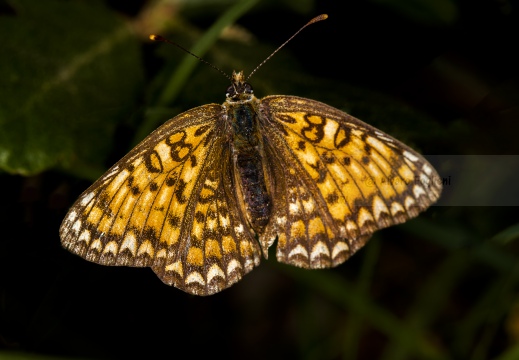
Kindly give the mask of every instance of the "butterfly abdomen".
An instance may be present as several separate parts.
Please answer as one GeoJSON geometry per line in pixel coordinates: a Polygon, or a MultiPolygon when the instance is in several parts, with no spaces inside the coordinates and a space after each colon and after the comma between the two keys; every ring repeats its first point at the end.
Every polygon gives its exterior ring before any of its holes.
{"type": "Polygon", "coordinates": [[[241,191],[236,193],[241,194],[251,225],[255,232],[261,234],[265,228],[269,220],[271,212],[271,198],[268,192],[263,171],[262,155],[260,152],[260,142],[258,134],[257,117],[257,113],[253,103],[244,103],[231,106],[228,114],[231,121],[233,132],[232,144],[233,148],[233,155],[239,185],[241,191]]]}
{"type": "Polygon", "coordinates": [[[271,200],[266,188],[265,179],[263,173],[263,169],[261,161],[258,156],[250,156],[247,154],[238,154],[236,162],[236,166],[240,176],[242,193],[243,193],[244,199],[253,229],[258,233],[262,233],[270,218],[271,206],[271,200]]]}

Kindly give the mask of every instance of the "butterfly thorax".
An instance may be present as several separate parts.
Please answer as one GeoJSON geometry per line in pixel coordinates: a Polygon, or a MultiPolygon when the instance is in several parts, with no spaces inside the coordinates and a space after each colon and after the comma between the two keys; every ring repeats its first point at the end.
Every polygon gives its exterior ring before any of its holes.
{"type": "Polygon", "coordinates": [[[262,234],[269,220],[271,211],[271,198],[268,192],[265,179],[262,141],[259,129],[259,100],[254,97],[251,86],[243,80],[243,72],[239,73],[233,73],[233,84],[227,89],[227,100],[224,105],[231,130],[231,147],[232,157],[236,170],[234,175],[237,198],[247,215],[249,224],[257,234],[262,234]]]}

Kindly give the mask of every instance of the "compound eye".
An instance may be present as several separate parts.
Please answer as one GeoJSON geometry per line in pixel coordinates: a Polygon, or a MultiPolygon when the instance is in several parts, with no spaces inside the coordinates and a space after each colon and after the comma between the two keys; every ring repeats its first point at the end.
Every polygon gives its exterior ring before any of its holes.
{"type": "Polygon", "coordinates": [[[247,94],[251,94],[253,93],[253,89],[251,85],[247,83],[245,83],[244,86],[244,93],[247,94]]]}
{"type": "Polygon", "coordinates": [[[232,97],[236,95],[236,92],[234,86],[232,86],[232,85],[228,87],[226,91],[226,97],[232,97]]]}

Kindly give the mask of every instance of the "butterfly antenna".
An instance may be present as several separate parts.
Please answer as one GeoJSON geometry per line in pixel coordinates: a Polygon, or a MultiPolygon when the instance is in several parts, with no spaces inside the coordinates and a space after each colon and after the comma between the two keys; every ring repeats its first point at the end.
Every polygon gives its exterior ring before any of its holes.
{"type": "Polygon", "coordinates": [[[315,17],[303,26],[294,34],[273,52],[261,63],[251,72],[247,78],[247,82],[249,78],[250,79],[253,74],[271,58],[282,48],[296,36],[306,27],[319,21],[325,20],[329,17],[328,16],[327,14],[322,14],[316,17],[315,17]]]}
{"type": "Polygon", "coordinates": [[[230,76],[220,69],[214,65],[191,52],[180,45],[160,35],[157,35],[153,34],[149,36],[149,38],[154,41],[159,41],[171,44],[179,48],[185,52],[191,55],[200,61],[208,65],[222,74],[232,82],[232,80],[230,76]]]}

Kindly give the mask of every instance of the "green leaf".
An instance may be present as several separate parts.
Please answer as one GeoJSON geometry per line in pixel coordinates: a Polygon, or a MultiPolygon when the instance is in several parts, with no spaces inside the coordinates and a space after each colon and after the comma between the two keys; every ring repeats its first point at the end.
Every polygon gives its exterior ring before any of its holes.
{"type": "Polygon", "coordinates": [[[512,345],[499,356],[500,357],[495,358],[495,360],[515,360],[519,358],[519,344],[515,344],[513,345],[512,345]]]}
{"type": "Polygon", "coordinates": [[[516,224],[509,227],[495,235],[491,240],[497,244],[505,245],[510,243],[518,239],[519,237],[519,224],[516,224]]]}
{"type": "MultiPolygon", "coordinates": [[[[31,175],[56,166],[74,169],[102,168],[103,160],[110,147],[115,124],[131,110],[142,83],[142,70],[138,43],[126,23],[96,1],[83,2],[50,0],[37,2],[26,0],[8,0],[14,11],[14,15],[0,17],[0,33],[9,35],[4,37],[0,45],[0,77],[2,81],[0,88],[0,168],[11,173],[31,175]]],[[[94,178],[99,175],[96,170],[86,176],[94,178]]]]}

